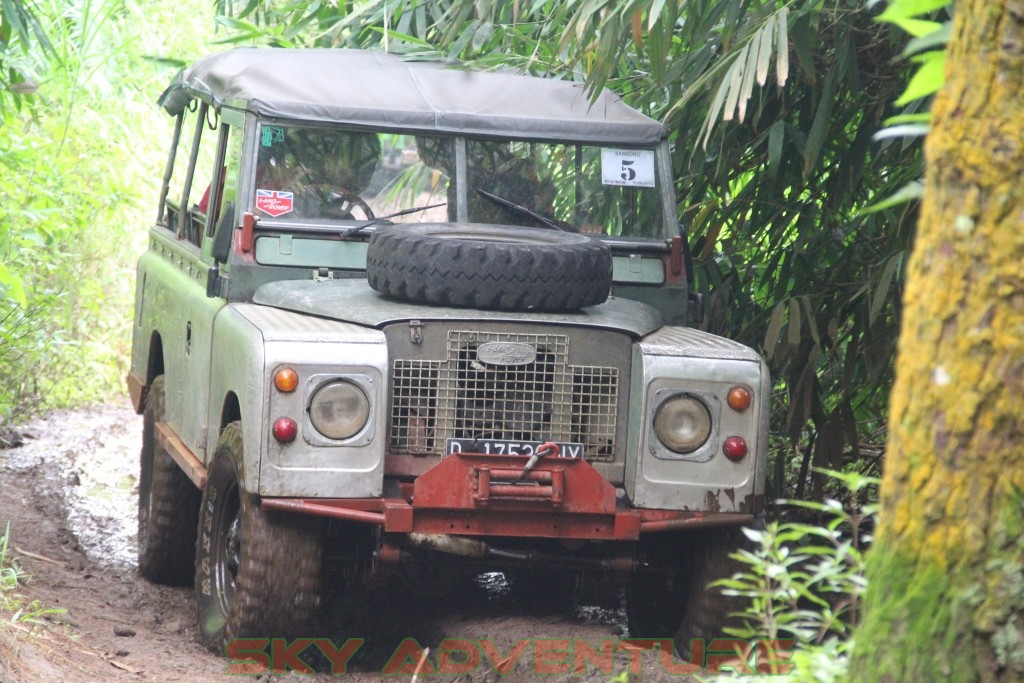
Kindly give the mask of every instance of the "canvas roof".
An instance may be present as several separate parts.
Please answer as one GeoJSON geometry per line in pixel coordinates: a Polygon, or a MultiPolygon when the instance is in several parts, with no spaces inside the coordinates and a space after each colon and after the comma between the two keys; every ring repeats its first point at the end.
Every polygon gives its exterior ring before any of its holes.
{"type": "Polygon", "coordinates": [[[204,58],[182,72],[161,96],[160,103],[170,114],[176,114],[196,95],[218,107],[227,105],[268,117],[476,135],[628,145],[651,145],[666,136],[662,125],[628,106],[610,91],[604,90],[593,104],[582,83],[526,76],[505,72],[474,72],[435,62],[415,61],[384,52],[338,49],[238,48],[204,58]]]}

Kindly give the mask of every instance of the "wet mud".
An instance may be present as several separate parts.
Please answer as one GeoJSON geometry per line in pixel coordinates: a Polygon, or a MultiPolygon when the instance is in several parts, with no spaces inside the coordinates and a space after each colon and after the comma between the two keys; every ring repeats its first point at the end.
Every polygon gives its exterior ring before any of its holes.
{"type": "Polygon", "coordinates": [[[343,672],[335,670],[316,641],[294,660],[282,645],[277,662],[235,667],[237,673],[229,673],[232,661],[204,650],[197,639],[192,589],[157,586],[140,578],[135,570],[137,471],[142,420],[126,407],[104,406],[54,413],[17,427],[23,445],[0,450],[0,532],[10,523],[9,557],[30,576],[18,589],[27,603],[58,611],[38,614],[35,624],[23,621],[0,627],[0,681],[221,681],[336,680],[338,673],[357,681],[607,681],[627,675],[633,680],[690,682],[691,678],[664,672],[656,653],[637,653],[622,643],[627,627],[616,586],[581,586],[569,578],[537,585],[518,577],[495,572],[470,575],[434,591],[421,581],[400,581],[363,593],[356,602],[335,600],[327,603],[321,634],[340,649],[350,638],[353,651],[343,672]],[[300,676],[273,670],[313,665],[320,673],[300,676]]]}

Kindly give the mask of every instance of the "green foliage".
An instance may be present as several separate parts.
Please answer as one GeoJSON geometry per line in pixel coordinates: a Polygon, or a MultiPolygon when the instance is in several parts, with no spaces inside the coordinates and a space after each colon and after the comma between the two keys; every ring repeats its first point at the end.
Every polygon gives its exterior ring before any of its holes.
{"type": "MultiPolygon", "coordinates": [[[[897,26],[912,37],[898,57],[919,65],[895,103],[901,106],[929,98],[937,92],[945,82],[946,48],[952,29],[952,20],[947,18],[943,23],[933,19],[941,11],[950,12],[952,3],[947,0],[895,0],[886,6],[886,10],[879,15],[877,21],[897,26]]],[[[892,137],[923,137],[927,134],[932,117],[929,112],[918,114],[908,114],[891,117],[885,122],[888,127],[875,134],[873,139],[882,139],[892,137]]],[[[921,198],[920,180],[914,180],[911,185],[902,188],[898,194],[884,201],[889,206],[921,198]]],[[[868,211],[879,210],[883,203],[869,207],[868,211]]]]}
{"type": "Polygon", "coordinates": [[[874,499],[879,480],[855,473],[824,471],[838,487],[839,498],[828,498],[824,502],[782,501],[801,513],[813,515],[814,523],[791,521],[772,521],[762,530],[744,530],[754,547],[733,554],[746,568],[730,578],[716,582],[724,594],[747,598],[746,609],[737,615],[742,621],[742,626],[726,630],[732,635],[746,640],[765,639],[793,639],[797,645],[791,662],[795,665],[792,673],[784,677],[770,676],[770,680],[803,681],[839,681],[845,673],[853,643],[849,636],[859,617],[862,597],[867,586],[864,574],[864,551],[877,518],[877,505],[863,505],[863,499],[874,499]]]}
{"type": "Polygon", "coordinates": [[[920,177],[922,165],[920,145],[900,139],[872,140],[888,116],[919,114],[919,101],[894,110],[892,104],[907,86],[901,33],[860,3],[823,3],[817,0],[697,0],[683,4],[675,0],[480,2],[476,0],[369,0],[353,3],[247,1],[218,1],[222,24],[234,29],[225,41],[279,45],[382,48],[419,57],[457,59],[476,68],[508,67],[538,75],[585,81],[592,91],[609,86],[632,105],[667,124],[673,146],[680,220],[688,228],[698,289],[708,293],[706,329],[757,347],[766,357],[782,391],[772,428],[806,453],[805,474],[814,466],[838,468],[861,453],[862,439],[883,422],[894,354],[904,260],[916,218],[916,204],[877,205],[872,213],[863,210],[920,177]]]}
{"type": "Polygon", "coordinates": [[[37,599],[29,601],[26,596],[17,592],[31,577],[9,556],[10,526],[8,521],[4,534],[0,538],[0,612],[2,616],[0,624],[12,624],[21,623],[34,626],[42,624],[46,618],[65,613],[65,609],[44,607],[37,599]]]}
{"type": "Polygon", "coordinates": [[[45,407],[77,404],[121,393],[129,352],[133,262],[141,251],[157,193],[170,124],[153,103],[174,71],[151,55],[193,58],[204,51],[203,0],[191,0],[168,7],[162,3],[127,0],[40,0],[30,5],[35,29],[47,42],[19,43],[22,62],[30,64],[39,89],[32,108],[9,107],[0,111],[0,202],[5,208],[0,226],[0,421],[45,407]],[[181,34],[166,29],[177,25],[181,34]]]}
{"type": "Polygon", "coordinates": [[[11,105],[20,110],[26,96],[36,92],[37,88],[34,60],[35,53],[46,58],[56,57],[54,48],[37,18],[38,4],[30,0],[20,1],[0,0],[0,118],[11,105]]]}
{"type": "Polygon", "coordinates": [[[10,534],[10,523],[8,522],[5,528],[5,533],[0,539],[0,597],[2,597],[2,606],[5,611],[9,609],[11,593],[22,583],[25,575],[22,569],[12,561],[8,559],[10,534]]]}
{"type": "MultiPolygon", "coordinates": [[[[878,21],[894,24],[913,36],[899,57],[918,65],[906,88],[894,103],[899,106],[909,105],[928,99],[938,91],[944,83],[945,57],[945,47],[951,35],[951,21],[938,22],[930,19],[943,9],[949,10],[951,3],[947,0],[895,0],[888,4],[884,12],[877,17],[878,21]]],[[[875,134],[874,139],[903,138],[907,139],[923,137],[929,130],[931,118],[930,112],[892,116],[885,121],[886,127],[875,134]]],[[[923,197],[923,183],[919,176],[889,196],[865,208],[864,213],[884,210],[919,200],[923,197]]]]}
{"type": "Polygon", "coordinates": [[[918,66],[909,83],[895,103],[900,106],[934,95],[944,83],[945,57],[945,47],[951,35],[951,20],[940,21],[934,20],[941,10],[949,11],[951,4],[950,0],[892,0],[878,17],[877,21],[896,25],[912,37],[900,57],[909,59],[918,66]]]}

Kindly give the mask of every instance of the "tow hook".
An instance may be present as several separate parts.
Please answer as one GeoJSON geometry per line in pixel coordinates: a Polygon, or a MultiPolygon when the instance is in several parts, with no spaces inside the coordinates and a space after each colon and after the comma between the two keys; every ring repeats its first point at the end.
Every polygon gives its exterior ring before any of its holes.
{"type": "Polygon", "coordinates": [[[541,458],[548,456],[559,457],[560,453],[560,448],[556,443],[550,442],[545,442],[538,447],[529,459],[521,472],[511,483],[516,484],[520,483],[533,469],[537,465],[541,458]]]}

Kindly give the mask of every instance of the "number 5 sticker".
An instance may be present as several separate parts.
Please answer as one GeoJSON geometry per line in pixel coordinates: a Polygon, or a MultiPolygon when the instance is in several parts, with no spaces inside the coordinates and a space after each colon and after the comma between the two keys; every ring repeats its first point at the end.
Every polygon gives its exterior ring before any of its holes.
{"type": "Polygon", "coordinates": [[[602,169],[602,184],[616,186],[655,187],[654,154],[653,150],[630,150],[602,149],[601,163],[602,169]]]}

